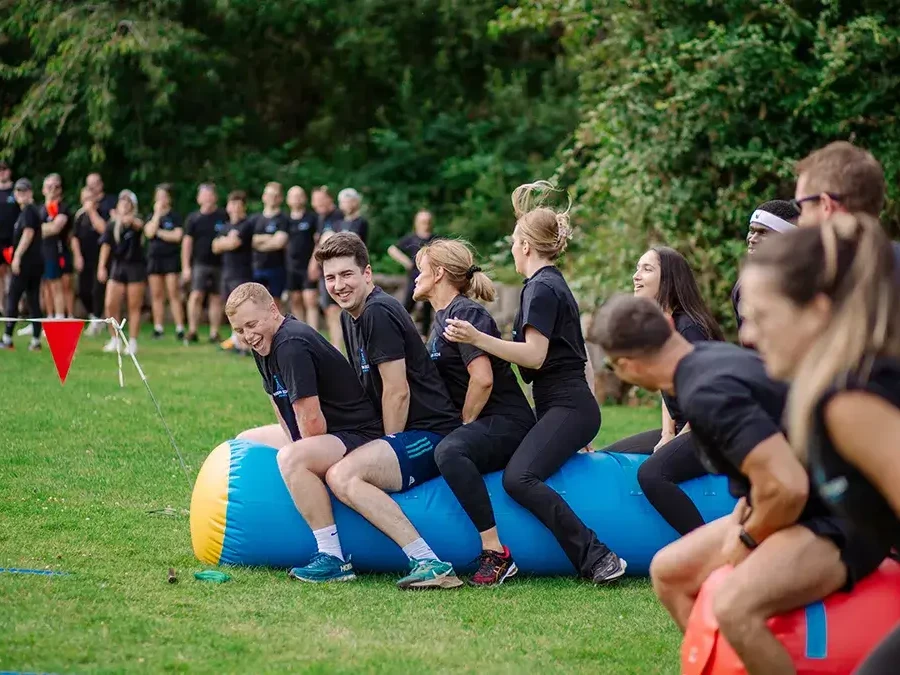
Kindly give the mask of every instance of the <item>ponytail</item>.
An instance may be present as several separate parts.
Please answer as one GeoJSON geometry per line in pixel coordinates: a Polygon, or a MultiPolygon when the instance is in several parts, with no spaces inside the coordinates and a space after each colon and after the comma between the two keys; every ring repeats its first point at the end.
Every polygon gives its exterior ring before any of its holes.
{"type": "Polygon", "coordinates": [[[551,193],[559,191],[549,182],[542,180],[518,186],[513,192],[511,199],[514,212],[517,218],[517,224],[522,236],[535,250],[538,255],[549,260],[556,260],[565,250],[573,233],[570,221],[571,199],[565,211],[557,211],[544,205],[551,193]]]}
{"type": "Polygon", "coordinates": [[[493,283],[490,279],[474,262],[474,257],[470,245],[463,240],[438,239],[424,245],[416,255],[416,263],[419,267],[426,254],[433,270],[439,268],[443,269],[448,282],[461,293],[473,299],[488,302],[495,300],[496,292],[493,283]]]}

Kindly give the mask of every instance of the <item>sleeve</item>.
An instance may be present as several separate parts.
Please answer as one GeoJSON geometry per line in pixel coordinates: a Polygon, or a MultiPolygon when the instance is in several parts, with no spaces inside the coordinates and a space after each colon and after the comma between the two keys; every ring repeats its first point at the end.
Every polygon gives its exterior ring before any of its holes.
{"type": "Polygon", "coordinates": [[[181,216],[172,210],[169,214],[173,223],[173,230],[178,228],[183,227],[183,222],[181,216]]]}
{"type": "Polygon", "coordinates": [[[277,231],[288,233],[290,223],[289,219],[286,215],[282,214],[277,221],[277,231]]]}
{"type": "Polygon", "coordinates": [[[185,235],[193,237],[195,233],[196,214],[192,212],[187,218],[185,224],[185,235]]]}
{"type": "Polygon", "coordinates": [[[404,253],[409,256],[411,255],[411,251],[414,255],[412,240],[414,235],[408,234],[402,238],[396,243],[396,247],[404,253]]]}
{"type": "Polygon", "coordinates": [[[114,238],[113,234],[115,227],[115,220],[109,220],[105,228],[103,233],[99,239],[99,245],[107,244],[112,246],[114,242],[114,238]]]}
{"type": "Polygon", "coordinates": [[[523,337],[524,339],[524,326],[532,326],[548,339],[553,336],[558,310],[559,301],[556,295],[550,287],[540,282],[532,282],[526,288],[522,303],[522,315],[523,337]]]}
{"type": "Polygon", "coordinates": [[[366,219],[362,218],[359,224],[357,234],[362,239],[363,243],[367,243],[369,225],[366,219]]]}
{"type": "Polygon", "coordinates": [[[679,331],[686,340],[691,343],[703,342],[708,340],[708,338],[701,328],[696,324],[691,322],[679,331]]]}
{"type": "Polygon", "coordinates": [[[31,229],[37,231],[40,229],[42,222],[41,216],[36,210],[31,209],[27,211],[24,221],[24,229],[31,229]]]}
{"type": "Polygon", "coordinates": [[[280,345],[275,353],[275,365],[282,378],[291,403],[303,398],[318,395],[316,369],[309,348],[305,343],[297,339],[290,339],[280,345]]]}
{"type": "Polygon", "coordinates": [[[403,334],[398,325],[387,309],[380,305],[375,305],[367,309],[363,314],[362,331],[369,363],[376,365],[405,358],[405,342],[403,334]]]}
{"type": "MultiPolygon", "coordinates": [[[[473,325],[476,329],[483,333],[497,337],[498,332],[494,323],[488,314],[473,307],[468,307],[454,314],[452,318],[456,318],[467,321],[473,325]]],[[[482,350],[469,344],[462,343],[458,343],[459,352],[462,359],[466,366],[478,357],[486,353],[482,350]]]]}

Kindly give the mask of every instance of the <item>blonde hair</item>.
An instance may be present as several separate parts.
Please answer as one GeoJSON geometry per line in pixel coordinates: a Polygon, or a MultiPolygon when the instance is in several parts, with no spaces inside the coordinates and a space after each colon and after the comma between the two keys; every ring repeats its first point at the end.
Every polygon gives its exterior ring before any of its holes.
{"type": "Polygon", "coordinates": [[[224,311],[228,317],[233,316],[236,312],[239,306],[248,301],[257,306],[267,307],[274,303],[274,299],[270,292],[261,284],[253,282],[247,282],[236,287],[227,298],[224,311]]]}
{"type": "Polygon", "coordinates": [[[270,181],[265,185],[265,189],[271,188],[277,191],[280,197],[283,193],[283,187],[281,183],[274,181],[270,181]]]}
{"type": "Polygon", "coordinates": [[[798,455],[805,461],[815,407],[830,386],[846,387],[849,380],[864,381],[868,378],[875,358],[879,356],[900,357],[900,294],[897,289],[895,262],[890,241],[876,218],[866,214],[836,213],[819,228],[802,228],[764,242],[746,262],[747,266],[770,267],[775,273],[775,283],[781,294],[799,306],[805,306],[822,294],[832,302],[831,318],[827,326],[804,355],[794,376],[786,411],[790,439],[798,455]]]}
{"type": "Polygon", "coordinates": [[[549,182],[543,180],[521,185],[514,190],[511,200],[517,220],[516,224],[522,236],[535,250],[538,255],[549,260],[555,260],[564,252],[572,235],[569,215],[571,207],[571,200],[565,211],[560,212],[544,205],[551,193],[559,191],[549,182]]]}
{"type": "Polygon", "coordinates": [[[455,240],[439,239],[424,245],[417,253],[415,260],[417,267],[421,267],[422,260],[427,254],[429,265],[433,271],[439,268],[443,269],[449,283],[461,293],[471,298],[488,302],[493,301],[496,295],[494,285],[490,279],[474,262],[474,256],[469,243],[463,240],[455,240]]]}

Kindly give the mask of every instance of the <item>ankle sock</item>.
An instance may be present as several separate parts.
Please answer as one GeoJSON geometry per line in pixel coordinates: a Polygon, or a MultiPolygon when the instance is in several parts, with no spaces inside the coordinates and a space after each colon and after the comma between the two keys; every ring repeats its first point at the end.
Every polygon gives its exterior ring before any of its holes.
{"type": "Polygon", "coordinates": [[[336,557],[345,562],[336,525],[330,526],[312,531],[317,543],[317,548],[319,552],[325,553],[336,557]]]}
{"type": "Polygon", "coordinates": [[[438,560],[437,556],[424,540],[424,539],[420,537],[402,548],[403,551],[409,559],[414,560],[433,559],[438,560]]]}

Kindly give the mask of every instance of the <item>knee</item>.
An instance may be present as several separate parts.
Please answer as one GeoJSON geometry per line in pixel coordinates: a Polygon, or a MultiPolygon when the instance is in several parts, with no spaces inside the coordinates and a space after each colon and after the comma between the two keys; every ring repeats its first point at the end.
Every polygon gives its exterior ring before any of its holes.
{"type": "Polygon", "coordinates": [[[352,486],[356,476],[355,472],[348,466],[339,462],[329,468],[325,476],[325,480],[327,485],[334,495],[340,500],[344,502],[350,498],[352,491],[352,486]]]}
{"type": "Polygon", "coordinates": [[[452,469],[459,461],[467,457],[466,449],[452,438],[447,437],[435,448],[434,458],[435,462],[442,473],[448,468],[452,469]]]}
{"type": "Polygon", "coordinates": [[[669,593],[683,582],[684,573],[683,568],[679,561],[680,556],[670,546],[666,546],[653,556],[650,566],[650,575],[652,584],[657,596],[661,598],[669,593]]]}
{"type": "Polygon", "coordinates": [[[754,623],[766,617],[757,616],[759,608],[753,600],[757,594],[748,589],[743,584],[727,583],[719,587],[713,597],[712,610],[722,632],[733,645],[742,643],[747,632],[753,629],[754,623]]]}
{"type": "Polygon", "coordinates": [[[504,489],[510,497],[517,501],[519,501],[528,494],[530,488],[537,480],[534,476],[525,471],[512,469],[508,466],[503,475],[502,483],[504,489]]]}
{"type": "Polygon", "coordinates": [[[653,461],[653,456],[643,462],[638,469],[637,474],[638,482],[644,492],[647,492],[647,486],[651,487],[658,483],[663,481],[663,476],[657,465],[657,462],[653,461]]]}

